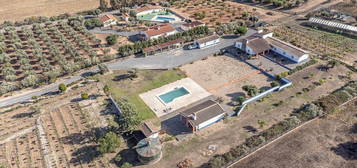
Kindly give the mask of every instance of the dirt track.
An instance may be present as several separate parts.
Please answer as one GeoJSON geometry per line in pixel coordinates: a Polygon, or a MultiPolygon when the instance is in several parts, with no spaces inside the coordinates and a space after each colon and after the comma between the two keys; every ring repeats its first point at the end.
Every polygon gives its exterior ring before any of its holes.
{"type": "Polygon", "coordinates": [[[99,0],[0,0],[0,23],[6,20],[17,21],[22,20],[25,18],[33,16],[51,16],[60,14],[68,12],[69,13],[73,13],[85,10],[93,9],[99,6],[99,0]]]}

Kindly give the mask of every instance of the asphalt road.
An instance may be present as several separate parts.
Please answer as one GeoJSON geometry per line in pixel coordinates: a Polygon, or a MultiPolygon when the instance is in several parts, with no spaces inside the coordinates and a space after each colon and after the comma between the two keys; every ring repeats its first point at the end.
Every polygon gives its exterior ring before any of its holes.
{"type": "MultiPolygon", "coordinates": [[[[234,43],[237,40],[255,33],[255,30],[249,30],[246,35],[238,38],[222,38],[220,43],[214,46],[203,49],[186,50],[180,49],[161,53],[156,55],[140,58],[130,58],[123,60],[119,60],[115,62],[107,64],[108,68],[112,70],[119,70],[136,68],[139,69],[169,69],[195,61],[218,52],[224,48],[231,47],[234,43]]],[[[34,96],[39,96],[53,92],[58,92],[58,85],[61,83],[68,84],[79,80],[83,78],[87,72],[97,72],[99,69],[95,69],[81,73],[80,73],[71,77],[43,87],[36,89],[33,91],[18,95],[7,97],[0,100],[0,107],[8,106],[13,104],[25,102],[29,101],[34,96]]]]}

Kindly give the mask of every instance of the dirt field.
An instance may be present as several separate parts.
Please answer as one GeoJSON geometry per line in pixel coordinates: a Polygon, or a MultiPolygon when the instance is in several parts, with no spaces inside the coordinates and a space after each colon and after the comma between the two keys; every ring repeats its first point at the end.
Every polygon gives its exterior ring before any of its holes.
{"type": "Polygon", "coordinates": [[[296,131],[286,136],[249,157],[239,162],[234,168],[265,168],[288,167],[302,168],[305,167],[318,168],[322,167],[327,168],[334,168],[338,167],[357,168],[356,147],[357,134],[352,132],[352,125],[357,123],[357,118],[355,115],[357,112],[357,101],[354,101],[345,107],[336,114],[332,115],[327,118],[314,121],[308,124],[296,131]]]}
{"type": "Polygon", "coordinates": [[[181,67],[181,68],[187,75],[189,77],[199,84],[208,91],[217,96],[222,97],[227,104],[231,102],[233,98],[238,97],[239,95],[243,95],[246,93],[242,90],[242,86],[247,85],[254,85],[258,87],[256,88],[269,87],[270,85],[271,79],[270,79],[259,71],[240,61],[235,58],[226,56],[212,56],[205,60],[196,61],[192,64],[188,64],[181,67]]]}
{"type": "Polygon", "coordinates": [[[11,112],[1,111],[0,150],[0,163],[5,165],[7,168],[18,167],[71,167],[113,167],[109,162],[113,155],[100,157],[96,149],[97,144],[93,141],[94,133],[100,133],[99,128],[103,128],[107,126],[107,122],[103,114],[105,106],[101,105],[106,97],[102,91],[102,86],[96,83],[92,83],[84,87],[74,88],[66,94],[58,95],[54,98],[47,99],[39,102],[37,106],[41,107],[39,113],[31,114],[28,107],[21,107],[11,112]],[[92,96],[92,99],[82,100],[79,94],[85,92],[92,96]]]}
{"type": "Polygon", "coordinates": [[[268,21],[272,21],[282,17],[287,16],[287,15],[280,12],[273,12],[275,16],[267,15],[268,10],[263,9],[259,8],[255,8],[251,6],[229,1],[213,1],[197,0],[195,1],[187,1],[177,2],[172,9],[176,11],[184,16],[201,20],[208,25],[213,26],[218,23],[225,23],[237,20],[243,19],[241,15],[245,12],[249,13],[250,16],[258,16],[260,20],[268,21]],[[200,18],[194,15],[198,13],[204,13],[205,17],[200,19],[200,18]]]}
{"type": "Polygon", "coordinates": [[[7,20],[14,21],[19,21],[25,18],[33,16],[50,16],[57,15],[65,13],[74,13],[85,10],[93,9],[99,7],[99,0],[24,0],[0,0],[0,23],[7,20]]]}

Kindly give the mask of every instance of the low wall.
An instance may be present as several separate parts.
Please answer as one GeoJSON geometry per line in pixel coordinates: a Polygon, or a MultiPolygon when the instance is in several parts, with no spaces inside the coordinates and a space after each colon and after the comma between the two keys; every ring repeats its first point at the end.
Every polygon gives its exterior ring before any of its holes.
{"type": "Polygon", "coordinates": [[[111,94],[109,97],[112,102],[118,111],[118,113],[119,117],[122,113],[122,112],[119,106],[116,102],[112,97],[111,94]]]}

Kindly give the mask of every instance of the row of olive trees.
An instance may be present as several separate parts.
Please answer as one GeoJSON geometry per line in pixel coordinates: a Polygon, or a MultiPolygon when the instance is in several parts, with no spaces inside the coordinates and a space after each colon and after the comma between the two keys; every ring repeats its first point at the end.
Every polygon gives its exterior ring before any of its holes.
{"type": "Polygon", "coordinates": [[[154,40],[140,41],[133,44],[121,46],[118,49],[118,53],[122,56],[126,56],[142,52],[143,49],[148,47],[164,43],[170,41],[182,38],[186,40],[186,41],[190,41],[198,37],[201,37],[206,35],[210,33],[210,32],[207,26],[200,26],[184,32],[177,33],[173,35],[166,37],[161,37],[157,39],[154,40]]]}

